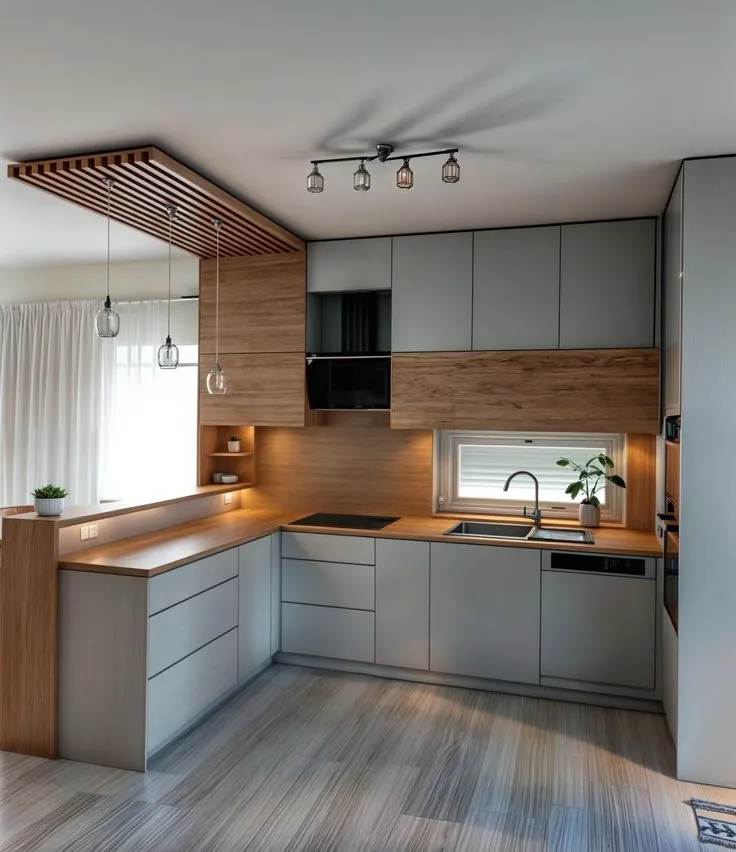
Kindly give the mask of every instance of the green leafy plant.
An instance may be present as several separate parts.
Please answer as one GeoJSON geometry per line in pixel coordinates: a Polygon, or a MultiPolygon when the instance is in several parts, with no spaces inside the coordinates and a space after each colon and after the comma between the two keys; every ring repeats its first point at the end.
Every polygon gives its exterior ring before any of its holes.
{"type": "Polygon", "coordinates": [[[567,458],[562,458],[557,461],[557,465],[564,467],[572,467],[578,474],[577,479],[569,484],[564,492],[574,501],[582,491],[584,496],[581,502],[600,507],[600,500],[595,494],[602,489],[607,481],[622,488],[627,488],[623,478],[613,473],[614,463],[611,458],[604,454],[600,454],[593,457],[582,466],[567,458]]]}
{"type": "Polygon", "coordinates": [[[68,492],[62,487],[51,484],[37,488],[31,493],[35,498],[44,499],[58,499],[68,496],[68,492]]]}
{"type": "Polygon", "coordinates": [[[236,442],[240,440],[238,436],[231,436],[229,439],[229,441],[236,441],[236,442]]]}

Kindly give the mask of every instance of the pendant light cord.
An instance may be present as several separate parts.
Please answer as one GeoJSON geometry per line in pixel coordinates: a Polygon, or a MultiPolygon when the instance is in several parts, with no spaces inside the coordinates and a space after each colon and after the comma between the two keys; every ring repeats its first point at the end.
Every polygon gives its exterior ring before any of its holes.
{"type": "Polygon", "coordinates": [[[169,215],[169,230],[168,253],[168,314],[167,337],[167,341],[170,341],[171,321],[171,264],[172,260],[171,256],[172,252],[172,237],[173,223],[176,213],[175,208],[169,207],[168,211],[169,215]]]}
{"type": "Polygon", "coordinates": [[[107,282],[106,305],[109,305],[110,299],[110,234],[111,204],[112,188],[115,182],[111,179],[107,179],[108,194],[107,205],[107,282]]]}
{"type": "Polygon", "coordinates": [[[219,270],[220,248],[220,235],[221,221],[215,220],[216,238],[216,313],[215,336],[216,355],[215,362],[219,367],[219,270]]]}

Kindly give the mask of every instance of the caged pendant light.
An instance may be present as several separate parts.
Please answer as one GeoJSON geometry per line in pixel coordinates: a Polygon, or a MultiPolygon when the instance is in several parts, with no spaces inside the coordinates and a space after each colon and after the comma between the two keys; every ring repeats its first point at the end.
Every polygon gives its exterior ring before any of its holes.
{"type": "Polygon", "coordinates": [[[112,308],[110,296],[110,234],[112,190],[115,183],[112,179],[108,178],[103,181],[107,187],[107,290],[104,305],[97,313],[95,319],[96,335],[102,338],[113,338],[118,335],[120,327],[120,315],[112,308]]]}
{"type": "Polygon", "coordinates": [[[168,314],[167,335],[165,343],[159,347],[157,355],[158,365],[161,369],[173,369],[177,367],[179,362],[179,352],[178,348],[171,340],[171,292],[172,238],[173,224],[177,217],[177,208],[173,205],[166,208],[169,220],[168,257],[168,314]]]}
{"type": "Polygon", "coordinates": [[[226,378],[219,364],[219,270],[220,248],[220,230],[222,226],[221,220],[213,218],[212,223],[216,232],[216,283],[215,328],[215,361],[214,365],[209,372],[206,379],[206,387],[209,394],[223,394],[227,393],[227,383],[226,378]]]}

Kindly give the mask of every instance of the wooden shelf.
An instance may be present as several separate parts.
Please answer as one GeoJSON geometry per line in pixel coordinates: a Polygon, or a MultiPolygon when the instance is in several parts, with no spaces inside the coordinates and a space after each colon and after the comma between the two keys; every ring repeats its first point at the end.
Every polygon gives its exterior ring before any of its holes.
{"type": "Polygon", "coordinates": [[[209,457],[221,457],[240,458],[249,457],[254,454],[250,452],[231,452],[214,452],[206,454],[209,457]]]}

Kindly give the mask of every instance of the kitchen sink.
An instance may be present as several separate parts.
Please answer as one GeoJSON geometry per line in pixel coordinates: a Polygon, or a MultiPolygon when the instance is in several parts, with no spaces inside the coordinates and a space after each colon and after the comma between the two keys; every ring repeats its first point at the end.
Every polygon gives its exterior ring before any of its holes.
{"type": "Polygon", "coordinates": [[[530,540],[593,544],[594,540],[591,532],[586,529],[537,528],[528,536],[530,540]]]}
{"type": "Polygon", "coordinates": [[[474,521],[462,521],[443,533],[446,535],[489,538],[494,539],[523,539],[539,541],[581,543],[594,544],[593,535],[586,529],[539,527],[523,524],[474,521]]]}
{"type": "Polygon", "coordinates": [[[462,521],[444,533],[446,535],[452,535],[495,538],[514,539],[526,538],[533,529],[533,525],[511,524],[487,522],[462,521]]]}

